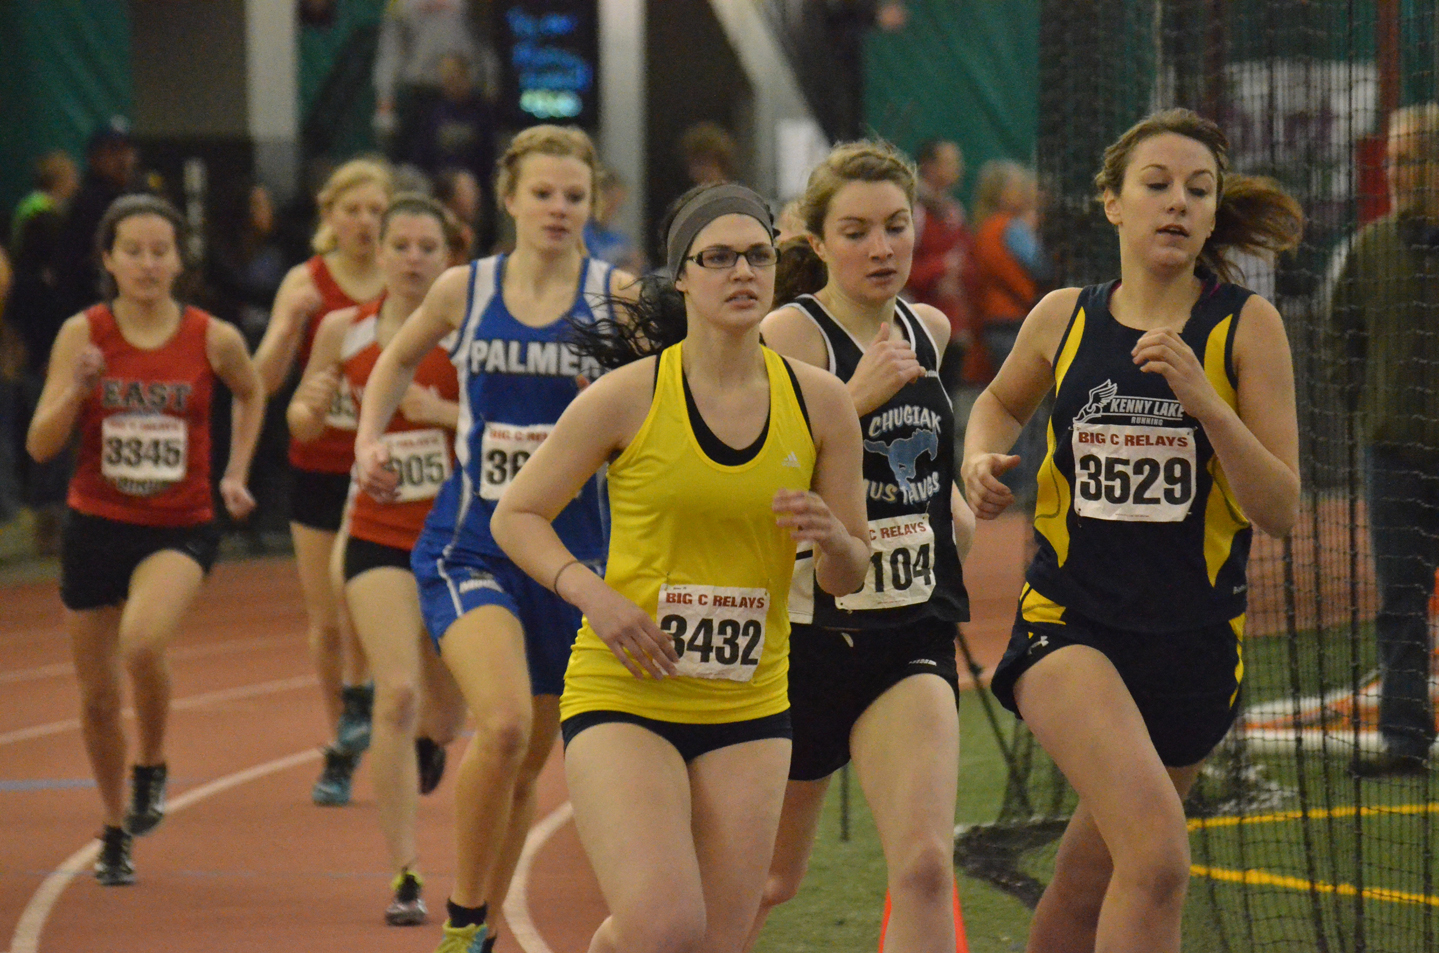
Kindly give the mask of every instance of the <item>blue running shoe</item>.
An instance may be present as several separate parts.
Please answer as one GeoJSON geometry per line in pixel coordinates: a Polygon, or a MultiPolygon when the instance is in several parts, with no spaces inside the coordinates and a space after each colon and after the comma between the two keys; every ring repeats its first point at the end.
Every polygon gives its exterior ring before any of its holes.
{"type": "Polygon", "coordinates": [[[369,747],[371,735],[371,725],[374,691],[373,682],[362,685],[344,686],[341,690],[343,709],[338,723],[335,746],[348,753],[357,755],[362,753],[369,747]]]}
{"type": "Polygon", "coordinates": [[[321,775],[312,788],[312,800],[318,806],[343,806],[348,804],[351,798],[352,775],[359,761],[360,754],[342,751],[335,747],[326,747],[325,752],[325,764],[321,775]]]}

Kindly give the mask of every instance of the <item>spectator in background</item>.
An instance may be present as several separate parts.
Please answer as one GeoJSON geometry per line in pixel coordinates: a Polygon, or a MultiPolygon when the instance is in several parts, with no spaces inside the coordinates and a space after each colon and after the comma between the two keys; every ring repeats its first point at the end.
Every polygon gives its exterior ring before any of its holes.
{"type": "MultiPolygon", "coordinates": [[[[6,321],[22,342],[24,357],[17,414],[21,420],[28,420],[36,408],[47,371],[49,352],[63,322],[70,316],[73,297],[62,292],[57,266],[67,214],[80,186],[78,169],[67,153],[57,149],[42,156],[34,165],[34,191],[21,201],[12,220],[13,293],[6,310],[6,321]]],[[[34,511],[33,549],[37,555],[52,555],[58,551],[60,529],[72,460],[68,447],[46,462],[37,464],[26,455],[22,461],[25,503],[34,511]]]]}
{"type": "Polygon", "coordinates": [[[591,219],[586,223],[583,234],[585,246],[590,256],[607,262],[633,274],[642,274],[646,268],[645,258],[630,236],[610,226],[628,196],[628,187],[622,178],[612,170],[601,167],[596,174],[596,196],[591,219]]]}
{"type": "MultiPolygon", "coordinates": [[[[215,297],[215,314],[239,327],[250,353],[257,349],[267,327],[276,294],[292,262],[287,260],[279,243],[275,210],[267,187],[255,181],[235,190],[217,218],[207,263],[207,282],[215,297]]],[[[250,485],[257,504],[255,513],[240,526],[254,552],[264,551],[263,533],[286,530],[287,461],[288,432],[284,421],[286,399],[267,402],[265,420],[256,450],[250,485]]],[[[212,423],[214,439],[213,461],[222,461],[229,455],[226,428],[218,425],[229,417],[230,407],[228,393],[217,393],[213,402],[215,419],[212,423]]]]}
{"type": "Polygon", "coordinates": [[[470,172],[479,191],[473,213],[461,220],[475,231],[478,248],[488,248],[495,240],[495,216],[489,211],[495,207],[492,185],[496,159],[496,120],[492,105],[476,85],[469,60],[461,54],[447,54],[439,60],[440,96],[434,100],[419,118],[415,135],[407,144],[405,159],[433,178],[446,168],[470,172]]]}
{"type": "Polygon", "coordinates": [[[20,503],[20,475],[17,463],[16,444],[16,430],[20,411],[19,388],[25,358],[23,342],[6,316],[6,305],[13,286],[13,271],[4,249],[0,246],[0,523],[8,522],[17,513],[20,503]]]}
{"type": "Polygon", "coordinates": [[[1423,773],[1435,736],[1435,714],[1429,686],[1432,645],[1426,613],[1439,561],[1439,351],[1439,338],[1432,331],[1439,323],[1439,105],[1430,103],[1396,110],[1390,118],[1386,160],[1392,212],[1359,231],[1344,256],[1333,289],[1329,318],[1349,409],[1357,415],[1358,437],[1364,443],[1369,525],[1380,604],[1375,623],[1382,682],[1379,707],[1380,752],[1357,754],[1352,769],[1361,776],[1423,773]]]}
{"type": "Polygon", "coordinates": [[[734,180],[736,172],[738,147],[732,135],[718,124],[710,121],[701,121],[690,126],[682,133],[679,143],[679,151],[689,182],[689,186],[720,183],[734,180]]]}
{"type": "Polygon", "coordinates": [[[378,139],[394,160],[403,161],[405,145],[413,140],[424,118],[443,96],[442,63],[446,56],[457,55],[470,67],[480,66],[484,75],[471,77],[487,89],[493,89],[497,64],[493,54],[479,38],[467,0],[389,0],[381,23],[379,45],[373,72],[377,107],[372,121],[378,139]]]}
{"type": "Polygon", "coordinates": [[[968,227],[963,206],[952,196],[952,189],[963,179],[964,165],[961,150],[951,141],[931,139],[921,145],[916,156],[919,174],[914,212],[916,239],[912,269],[906,291],[914,301],[934,306],[949,319],[952,334],[940,367],[945,390],[953,395],[959,386],[966,352],[972,336],[969,310],[963,280],[973,239],[968,227]]]}
{"type": "Polygon", "coordinates": [[[994,160],[982,166],[976,191],[975,218],[978,224],[974,237],[969,274],[969,296],[975,326],[989,364],[987,378],[997,371],[1012,349],[1022,321],[1038,299],[1041,285],[1049,279],[1051,269],[1039,236],[1039,198],[1036,178],[1030,170],[1012,161],[994,160]]]}
{"type": "Polygon", "coordinates": [[[453,248],[454,264],[463,264],[487,251],[493,243],[493,237],[488,244],[482,244],[477,237],[477,225],[482,219],[493,222],[492,205],[484,206],[480,182],[476,174],[468,169],[449,168],[440,170],[434,177],[434,196],[456,219],[457,230],[452,240],[458,247],[453,248]]]}
{"type": "Polygon", "coordinates": [[[77,313],[100,297],[100,264],[95,248],[94,238],[101,218],[114,200],[127,193],[144,191],[137,178],[139,152],[130,135],[128,124],[122,117],[112,117],[93,134],[87,147],[85,175],[60,228],[53,259],[59,308],[65,317],[77,313]]]}
{"type": "Polygon", "coordinates": [[[46,153],[36,161],[33,172],[34,191],[23,197],[16,207],[12,217],[10,237],[12,251],[19,248],[26,227],[33,218],[47,215],[57,217],[64,212],[80,185],[79,169],[66,151],[58,149],[46,153]]]}

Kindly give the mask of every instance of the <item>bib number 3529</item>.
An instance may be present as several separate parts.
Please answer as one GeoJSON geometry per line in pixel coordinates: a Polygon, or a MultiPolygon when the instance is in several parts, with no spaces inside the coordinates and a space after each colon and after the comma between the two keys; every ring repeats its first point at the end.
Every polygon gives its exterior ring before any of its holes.
{"type": "Polygon", "coordinates": [[[764,650],[765,622],[769,606],[769,592],[762,588],[727,587],[696,585],[663,586],[659,595],[657,617],[660,628],[672,638],[678,656],[677,675],[748,682],[758,668],[764,650]]]}
{"type": "Polygon", "coordinates": [[[1075,464],[1075,511],[1082,517],[1119,521],[1179,522],[1186,518],[1195,494],[1196,454],[1194,428],[1074,424],[1073,445],[1075,464]]]}
{"type": "Polygon", "coordinates": [[[553,430],[553,424],[517,425],[492,422],[487,422],[481,439],[482,475],[480,493],[481,499],[498,500],[519,471],[553,430]]]}

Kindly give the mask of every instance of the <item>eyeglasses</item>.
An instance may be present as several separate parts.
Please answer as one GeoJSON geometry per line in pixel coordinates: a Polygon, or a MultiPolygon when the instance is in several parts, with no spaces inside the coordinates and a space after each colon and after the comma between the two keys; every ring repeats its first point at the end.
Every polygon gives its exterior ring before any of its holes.
{"type": "Polygon", "coordinates": [[[778,252],[775,246],[768,244],[757,244],[743,251],[724,246],[717,246],[704,249],[692,256],[686,257],[686,261],[694,260],[702,267],[715,270],[726,270],[734,267],[742,255],[752,269],[760,269],[774,266],[777,262],[778,252]]]}

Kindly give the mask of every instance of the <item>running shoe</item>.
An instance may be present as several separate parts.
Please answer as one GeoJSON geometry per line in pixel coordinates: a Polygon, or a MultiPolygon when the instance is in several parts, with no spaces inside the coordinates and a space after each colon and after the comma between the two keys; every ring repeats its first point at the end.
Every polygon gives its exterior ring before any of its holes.
{"type": "Polygon", "coordinates": [[[132,836],[142,836],[153,830],[164,819],[167,766],[162,763],[154,766],[133,765],[132,770],[131,806],[124,820],[124,830],[132,836]]]}
{"type": "Polygon", "coordinates": [[[336,747],[346,752],[357,755],[362,753],[369,747],[371,735],[371,725],[374,691],[373,682],[361,685],[344,686],[341,690],[343,709],[337,726],[336,747]]]}
{"type": "Polygon", "coordinates": [[[452,927],[447,919],[443,927],[443,939],[435,953],[486,953],[490,947],[487,944],[487,928],[482,924],[458,928],[452,927]]]}
{"type": "Polygon", "coordinates": [[[101,849],[94,866],[94,871],[98,882],[103,886],[129,885],[135,882],[135,872],[131,857],[132,836],[122,828],[106,826],[101,837],[101,849]]]}
{"type": "Polygon", "coordinates": [[[440,783],[446,767],[446,749],[430,738],[423,736],[415,738],[415,746],[417,758],[419,783],[419,793],[424,796],[434,791],[440,783]]]}
{"type": "Polygon", "coordinates": [[[325,759],[324,768],[321,775],[312,788],[312,800],[316,805],[327,806],[344,806],[350,802],[352,776],[361,756],[357,753],[349,753],[334,747],[328,747],[324,749],[325,759]]]}
{"type": "Polygon", "coordinates": [[[427,908],[421,896],[423,880],[412,871],[404,870],[392,883],[394,898],[385,911],[385,919],[388,924],[394,926],[410,926],[424,924],[427,918],[427,908]]]}

